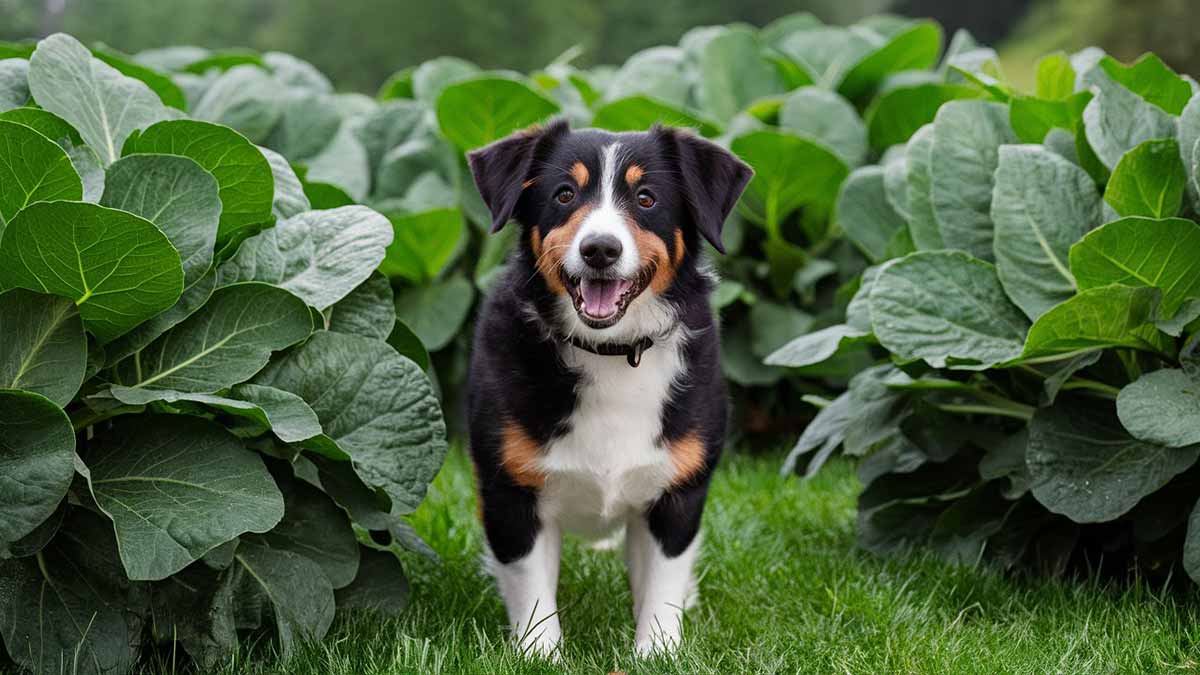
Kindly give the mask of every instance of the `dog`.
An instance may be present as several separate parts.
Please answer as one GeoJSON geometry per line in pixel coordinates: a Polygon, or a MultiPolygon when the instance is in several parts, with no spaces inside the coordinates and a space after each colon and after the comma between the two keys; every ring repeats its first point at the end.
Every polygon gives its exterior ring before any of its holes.
{"type": "Polygon", "coordinates": [[[750,167],[719,146],[687,131],[658,126],[645,133],[573,130],[562,120],[511,135],[467,155],[472,174],[497,232],[513,219],[521,228],[519,243],[484,303],[476,325],[468,379],[467,411],[470,441],[490,566],[520,649],[553,656],[562,636],[555,598],[563,532],[599,539],[625,530],[625,551],[636,620],[635,649],[640,654],[672,652],[679,646],[683,608],[693,602],[702,510],[725,436],[729,405],[720,366],[718,326],[708,301],[716,279],[702,256],[702,239],[724,254],[722,225],[753,174],[750,167]]]}

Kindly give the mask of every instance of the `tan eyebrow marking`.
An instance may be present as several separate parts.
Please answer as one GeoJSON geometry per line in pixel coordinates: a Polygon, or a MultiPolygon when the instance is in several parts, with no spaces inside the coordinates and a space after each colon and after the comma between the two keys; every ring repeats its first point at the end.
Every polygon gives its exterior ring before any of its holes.
{"type": "Polygon", "coordinates": [[[527,189],[537,183],[537,177],[526,180],[522,184],[522,189],[527,189]]]}
{"type": "Polygon", "coordinates": [[[641,180],[645,173],[643,168],[636,164],[631,164],[627,169],[625,176],[625,179],[628,185],[632,188],[641,180]]]}
{"type": "Polygon", "coordinates": [[[587,185],[590,176],[587,167],[582,162],[578,161],[571,167],[571,174],[579,187],[582,188],[587,185]]]}

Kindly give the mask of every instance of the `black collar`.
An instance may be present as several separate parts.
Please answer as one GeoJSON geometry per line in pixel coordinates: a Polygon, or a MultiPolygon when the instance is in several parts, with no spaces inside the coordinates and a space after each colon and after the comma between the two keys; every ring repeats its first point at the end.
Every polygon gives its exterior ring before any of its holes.
{"type": "Polygon", "coordinates": [[[612,356],[625,356],[629,366],[636,368],[640,363],[642,353],[654,345],[654,341],[649,337],[644,336],[631,343],[612,343],[588,344],[573,337],[568,340],[574,346],[597,355],[612,356]]]}

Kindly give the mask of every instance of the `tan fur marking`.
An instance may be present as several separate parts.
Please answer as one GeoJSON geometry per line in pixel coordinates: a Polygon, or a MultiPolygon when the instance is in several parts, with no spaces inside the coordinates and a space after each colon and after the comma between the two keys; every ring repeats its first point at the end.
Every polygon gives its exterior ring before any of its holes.
{"type": "Polygon", "coordinates": [[[673,262],[675,267],[678,268],[682,263],[684,254],[686,253],[683,233],[680,228],[676,227],[675,230],[675,245],[674,258],[673,262]]]}
{"type": "Polygon", "coordinates": [[[522,188],[527,189],[537,183],[537,177],[526,180],[522,184],[522,188]]]}
{"type": "Polygon", "coordinates": [[[571,167],[571,174],[579,187],[582,188],[586,186],[589,180],[590,176],[588,169],[582,162],[578,161],[571,167]]]}
{"type": "Polygon", "coordinates": [[[510,421],[504,423],[502,429],[501,462],[516,484],[529,488],[542,488],[545,482],[545,475],[537,466],[537,461],[542,451],[542,447],[526,433],[519,424],[510,421]]]}
{"type": "Polygon", "coordinates": [[[695,433],[691,433],[681,438],[668,443],[668,449],[674,469],[674,475],[671,482],[671,486],[677,486],[685,483],[689,480],[704,467],[706,459],[706,451],[703,443],[695,433]]]}
{"type": "Polygon", "coordinates": [[[656,235],[640,227],[633,218],[627,218],[627,223],[636,243],[640,255],[642,268],[653,267],[654,272],[648,287],[654,292],[661,294],[669,287],[674,277],[675,270],[673,266],[664,241],[656,235]]]}
{"type": "Polygon", "coordinates": [[[582,223],[593,207],[588,205],[575,210],[563,225],[552,230],[543,240],[534,227],[533,251],[536,257],[536,266],[551,290],[559,295],[567,292],[560,275],[566,254],[582,223]]]}
{"type": "Polygon", "coordinates": [[[625,179],[630,188],[632,188],[641,180],[644,175],[644,169],[640,166],[632,163],[627,169],[625,175],[625,179]]]}

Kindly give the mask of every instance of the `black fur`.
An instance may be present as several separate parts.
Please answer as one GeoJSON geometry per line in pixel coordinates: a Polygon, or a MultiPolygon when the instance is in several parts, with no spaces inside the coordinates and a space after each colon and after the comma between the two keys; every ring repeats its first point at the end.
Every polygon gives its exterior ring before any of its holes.
{"type": "Polygon", "coordinates": [[[502,564],[521,558],[530,550],[540,526],[537,514],[537,489],[518,484],[501,463],[502,426],[513,421],[541,446],[568,431],[581,375],[564,365],[558,355],[563,336],[552,309],[557,301],[554,289],[538,271],[532,247],[566,222],[577,208],[595,198],[601,184],[600,147],[619,139],[624,155],[644,170],[643,186],[654,194],[656,209],[638,211],[635,194],[620,181],[618,195],[642,229],[661,238],[671,259],[676,257],[676,229],[682,231],[683,257],[662,297],[672,306],[691,337],[683,344],[685,371],[661,412],[663,444],[695,434],[706,448],[704,466],[685,482],[667,490],[646,512],[650,530],[669,557],[683,552],[698,532],[709,481],[726,437],[727,399],[719,362],[718,327],[707,300],[713,285],[699,267],[703,237],[721,251],[721,226],[752,173],[747,166],[719,147],[684,132],[659,127],[644,133],[613,134],[596,130],[570,131],[563,121],[503,140],[469,155],[474,178],[499,230],[511,217],[523,228],[519,244],[485,302],[477,324],[469,377],[468,411],[472,457],[475,463],[484,526],[493,554],[502,564]],[[581,190],[572,180],[571,166],[582,160],[592,177],[581,190]],[[571,204],[559,204],[554,195],[566,184],[579,192],[571,204]]]}

